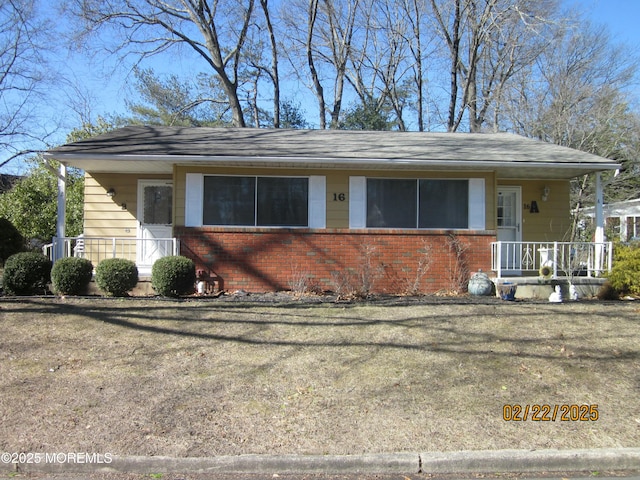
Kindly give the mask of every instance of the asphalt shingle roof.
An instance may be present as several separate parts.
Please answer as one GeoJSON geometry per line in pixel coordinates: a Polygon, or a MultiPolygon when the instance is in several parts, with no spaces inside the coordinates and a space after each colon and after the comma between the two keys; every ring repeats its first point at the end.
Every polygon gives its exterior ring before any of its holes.
{"type": "MultiPolygon", "coordinates": [[[[445,133],[272,129],[129,126],[98,136],[52,149],[46,155],[80,168],[97,167],[96,159],[116,161],[109,167],[117,170],[117,163],[146,161],[158,164],[200,164],[204,161],[231,165],[235,161],[247,165],[302,166],[306,167],[349,166],[366,166],[372,168],[415,168],[506,169],[513,174],[513,167],[525,168],[532,167],[543,173],[545,166],[557,169],[570,168],[560,176],[567,177],[592,171],[616,168],[616,162],[591,154],[507,133],[445,133]]],[[[133,168],[130,164],[126,170],[133,168]]]]}

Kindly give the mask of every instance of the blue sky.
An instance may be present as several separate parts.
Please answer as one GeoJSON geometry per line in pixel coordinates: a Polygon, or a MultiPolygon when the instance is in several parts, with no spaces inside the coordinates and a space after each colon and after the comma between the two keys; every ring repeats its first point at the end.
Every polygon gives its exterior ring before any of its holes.
{"type": "Polygon", "coordinates": [[[636,48],[640,47],[640,29],[637,24],[640,19],[640,1],[636,0],[583,0],[572,2],[577,6],[584,9],[585,12],[592,20],[595,24],[601,23],[608,26],[614,39],[627,43],[636,48]]]}

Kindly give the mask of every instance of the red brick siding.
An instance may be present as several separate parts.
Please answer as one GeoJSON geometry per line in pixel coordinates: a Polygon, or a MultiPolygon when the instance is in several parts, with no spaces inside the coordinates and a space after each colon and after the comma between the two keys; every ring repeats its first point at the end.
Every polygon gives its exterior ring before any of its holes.
{"type": "MultiPolygon", "coordinates": [[[[331,229],[323,230],[297,229],[231,229],[211,227],[194,228],[177,226],[174,233],[181,243],[181,254],[194,259],[198,270],[203,270],[216,279],[219,287],[229,291],[240,289],[253,292],[288,290],[294,278],[302,274],[309,276],[309,283],[320,290],[336,290],[336,276],[350,275],[354,278],[369,268],[373,293],[403,293],[419,278],[419,291],[426,293],[452,289],[452,271],[457,264],[449,246],[450,231],[362,230],[331,229]],[[425,275],[417,275],[417,269],[426,247],[429,251],[430,267],[425,275]]],[[[490,243],[495,240],[494,232],[478,232],[456,231],[453,236],[466,247],[464,258],[470,272],[490,270],[490,243]]]]}

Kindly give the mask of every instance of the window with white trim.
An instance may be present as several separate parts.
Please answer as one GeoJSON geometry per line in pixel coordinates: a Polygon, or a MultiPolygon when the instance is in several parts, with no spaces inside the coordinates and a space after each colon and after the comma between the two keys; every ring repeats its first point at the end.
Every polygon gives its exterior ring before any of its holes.
{"type": "Polygon", "coordinates": [[[222,226],[278,226],[307,227],[309,223],[308,218],[308,208],[309,178],[252,177],[244,176],[205,176],[203,190],[203,225],[222,226]]]}
{"type": "Polygon", "coordinates": [[[258,227],[301,227],[324,228],[326,221],[326,181],[324,176],[292,177],[208,175],[201,174],[186,174],[186,181],[185,226],[235,226],[258,227]]]}
{"type": "Polygon", "coordinates": [[[485,206],[484,179],[480,178],[466,179],[402,179],[350,177],[350,228],[357,228],[447,229],[485,229],[485,206]]]}

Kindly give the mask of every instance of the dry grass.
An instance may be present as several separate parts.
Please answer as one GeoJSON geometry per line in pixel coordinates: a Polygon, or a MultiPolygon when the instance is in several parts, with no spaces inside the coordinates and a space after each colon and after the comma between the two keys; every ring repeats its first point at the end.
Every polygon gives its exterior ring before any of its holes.
{"type": "Polygon", "coordinates": [[[199,300],[185,302],[131,299],[47,299],[0,301],[0,452],[79,451],[132,455],[196,456],[251,453],[354,454],[367,452],[442,451],[469,449],[632,447],[640,446],[640,415],[636,407],[640,383],[640,316],[637,304],[586,302],[570,304],[487,302],[477,304],[452,301],[401,306],[318,304],[267,305],[199,300]],[[599,420],[592,422],[505,422],[502,417],[504,404],[598,404],[599,420]]]}

